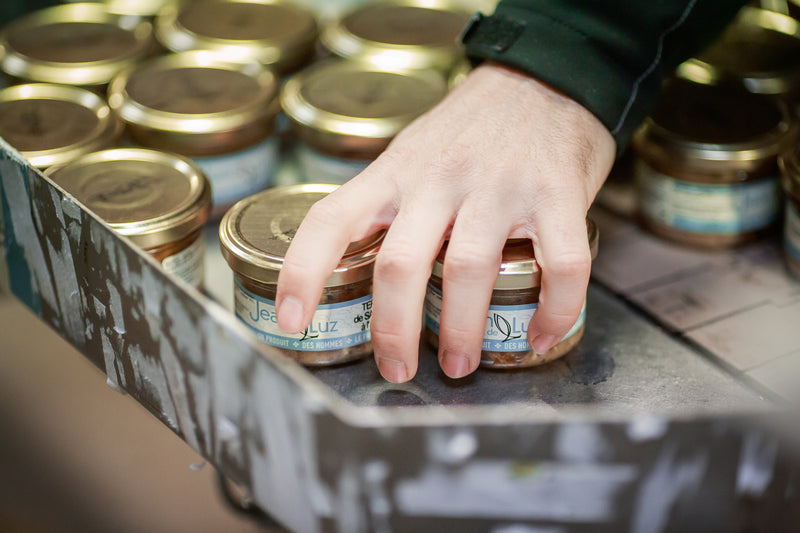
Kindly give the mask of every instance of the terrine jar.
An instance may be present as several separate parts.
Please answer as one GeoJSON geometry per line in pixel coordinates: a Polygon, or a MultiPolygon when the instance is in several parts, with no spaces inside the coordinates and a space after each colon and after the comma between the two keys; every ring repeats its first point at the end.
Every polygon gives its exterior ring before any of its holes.
{"type": "Polygon", "coordinates": [[[783,187],[786,194],[786,204],[784,224],[784,248],[786,263],[790,272],[800,279],[800,151],[796,146],[782,156],[780,162],[783,187]]]}
{"type": "Polygon", "coordinates": [[[295,2],[276,0],[196,0],[191,2],[174,2],[159,13],[156,24],[156,34],[159,41],[167,48],[175,52],[191,50],[211,50],[223,53],[227,60],[246,62],[256,61],[281,74],[294,71],[313,59],[318,29],[314,13],[295,2]]]}
{"type": "Polygon", "coordinates": [[[735,19],[713,43],[696,57],[686,61],[677,68],[678,76],[697,83],[717,85],[735,85],[755,93],[771,95],[794,101],[800,96],[800,27],[795,19],[783,14],[749,5],[740,10],[735,19]]]}
{"type": "Polygon", "coordinates": [[[636,157],[634,165],[638,191],[640,219],[645,228],[662,237],[684,244],[707,248],[717,248],[741,244],[770,229],[779,218],[781,205],[777,157],[791,137],[789,109],[776,99],[744,91],[674,80],[666,86],[654,111],[634,137],[633,146],[636,157]]]}
{"type": "Polygon", "coordinates": [[[357,7],[325,25],[320,35],[320,42],[327,50],[342,58],[363,62],[374,67],[385,69],[433,69],[446,73],[465,56],[457,37],[469,20],[471,13],[462,3],[450,0],[389,0],[389,1],[370,3],[357,7]]]}
{"type": "Polygon", "coordinates": [[[61,5],[40,10],[20,18],[7,25],[0,34],[0,66],[5,74],[15,81],[44,82],[83,87],[98,92],[104,92],[107,84],[119,71],[139,61],[153,51],[155,43],[151,23],[140,17],[111,14],[100,3],[77,3],[61,5]]]}
{"type": "Polygon", "coordinates": [[[257,63],[231,63],[208,51],[197,51],[155,58],[119,74],[109,86],[109,105],[125,122],[131,138],[141,146],[177,153],[192,158],[206,174],[212,185],[212,218],[219,218],[234,203],[271,185],[278,158],[278,144],[273,132],[274,120],[278,110],[278,86],[273,74],[257,63]]]}
{"type": "Polygon", "coordinates": [[[447,83],[443,77],[433,71],[390,71],[357,63],[333,60],[313,65],[290,78],[281,92],[281,106],[290,120],[293,132],[299,140],[295,151],[301,178],[309,177],[315,181],[341,184],[363,171],[386,147],[396,134],[417,117],[433,107],[447,93],[447,83]]]}
{"type": "Polygon", "coordinates": [[[33,166],[42,169],[55,165],[62,165],[83,154],[112,147],[117,143],[122,132],[122,124],[111,112],[104,100],[94,93],[80,88],[50,84],[26,84],[9,87],[0,91],[0,136],[23,155],[33,166]]]}
{"type": "Polygon", "coordinates": [[[188,159],[175,155],[152,150],[131,148],[105,150],[82,156],[64,166],[50,168],[46,172],[52,180],[107,223],[113,230],[129,239],[159,262],[165,271],[198,288],[203,285],[204,265],[204,242],[202,230],[210,210],[210,187],[201,170],[188,159]]]}
{"type": "MultiPolygon", "coordinates": [[[[537,366],[562,357],[578,344],[584,333],[586,314],[585,302],[577,321],[565,336],[545,353],[536,353],[527,342],[528,325],[538,306],[541,278],[541,270],[535,258],[532,243],[527,239],[509,239],[503,249],[500,270],[495,283],[486,320],[480,363],[483,367],[497,369],[513,369],[537,366]]],[[[434,263],[426,295],[424,307],[424,337],[433,347],[438,348],[442,298],[442,279],[447,248],[446,242],[434,263]]],[[[598,230],[593,221],[587,219],[587,229],[592,259],[596,256],[598,244],[598,230]]]]}
{"type": "Polygon", "coordinates": [[[309,326],[301,334],[287,334],[278,328],[275,310],[277,280],[285,254],[298,227],[312,205],[335,189],[333,184],[300,184],[271,189],[240,201],[223,218],[219,228],[221,251],[234,273],[234,306],[236,316],[254,332],[260,340],[279,349],[285,354],[305,365],[322,366],[340,363],[368,356],[372,353],[370,330],[373,264],[382,239],[381,233],[350,245],[338,266],[327,280],[317,309],[309,326]]]}

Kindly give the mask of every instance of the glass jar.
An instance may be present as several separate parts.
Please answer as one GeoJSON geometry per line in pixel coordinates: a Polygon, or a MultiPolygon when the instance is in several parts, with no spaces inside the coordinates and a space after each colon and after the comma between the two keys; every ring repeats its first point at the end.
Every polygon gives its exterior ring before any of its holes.
{"type": "Polygon", "coordinates": [[[382,152],[397,133],[417,117],[433,107],[447,93],[447,82],[438,73],[426,71],[389,71],[361,64],[334,60],[313,65],[290,78],[281,92],[281,105],[290,121],[292,129],[300,142],[295,149],[301,175],[317,181],[341,184],[360,173],[382,152]]]}
{"type": "Polygon", "coordinates": [[[800,26],[793,18],[783,14],[749,5],[741,9],[735,18],[715,41],[696,57],[688,60],[679,66],[676,71],[678,76],[696,83],[719,85],[734,85],[755,93],[777,96],[795,102],[800,96],[800,26]]]}
{"type": "Polygon", "coordinates": [[[655,109],[633,139],[640,220],[645,228],[657,235],[684,244],[707,248],[720,248],[744,243],[769,230],[780,217],[780,189],[777,156],[791,139],[790,114],[787,107],[778,100],[732,88],[695,84],[680,80],[673,80],[667,84],[655,109]]]}
{"type": "Polygon", "coordinates": [[[786,204],[784,224],[784,255],[788,269],[795,277],[800,278],[800,149],[795,147],[781,156],[780,160],[783,188],[786,194],[786,204]]]}
{"type": "Polygon", "coordinates": [[[450,0],[389,0],[359,6],[326,24],[320,35],[320,43],[336,56],[365,63],[373,67],[387,70],[402,69],[434,69],[446,73],[465,55],[457,38],[470,18],[471,12],[463,3],[450,0]]]}
{"type": "Polygon", "coordinates": [[[96,94],[80,88],[50,84],[26,84],[9,87],[0,91],[0,136],[23,155],[35,167],[41,169],[54,165],[61,165],[83,154],[112,147],[117,143],[122,132],[122,124],[111,112],[106,103],[96,94]]]}
{"type": "Polygon", "coordinates": [[[275,299],[278,277],[285,254],[297,229],[311,205],[337,188],[329,184],[300,184],[271,189],[240,201],[225,214],[220,225],[220,241],[221,251],[234,273],[234,304],[236,316],[252,330],[260,340],[279,349],[283,353],[302,364],[310,366],[326,366],[369,356],[372,352],[369,324],[372,306],[372,276],[374,262],[383,234],[377,234],[350,245],[338,266],[327,280],[319,304],[309,327],[300,334],[287,334],[278,328],[275,312],[275,299]]]}
{"type": "MultiPolygon", "coordinates": [[[[585,301],[578,319],[566,335],[544,354],[536,353],[527,342],[528,325],[538,306],[541,278],[541,270],[535,258],[532,243],[527,239],[509,239],[503,249],[501,266],[491,297],[483,339],[480,363],[482,367],[497,369],[513,369],[537,366],[552,361],[565,355],[578,344],[584,333],[586,313],[585,301]]],[[[426,295],[424,307],[424,339],[436,349],[439,345],[439,332],[442,302],[442,280],[447,247],[446,242],[434,263],[426,295]]],[[[587,219],[587,228],[592,259],[597,255],[598,231],[593,221],[587,219]]]]}
{"type": "Polygon", "coordinates": [[[234,203],[271,185],[278,159],[278,142],[273,134],[274,120],[278,110],[278,87],[274,75],[257,63],[229,63],[208,50],[169,55],[150,60],[119,74],[109,86],[109,105],[126,123],[128,133],[135,142],[144,147],[173,152],[192,158],[205,173],[212,185],[212,218],[218,219],[234,203]]]}
{"type": "MultiPolygon", "coordinates": [[[[566,335],[544,354],[536,353],[527,341],[528,325],[539,304],[539,290],[541,286],[542,272],[534,256],[532,242],[528,239],[509,239],[503,249],[502,261],[489,305],[481,353],[481,367],[497,369],[516,369],[542,365],[565,355],[580,342],[585,328],[586,316],[586,305],[585,301],[578,319],[566,335]]],[[[425,299],[423,338],[435,348],[439,348],[439,329],[442,307],[442,278],[447,252],[447,242],[434,262],[425,299]]],[[[593,221],[586,220],[592,259],[597,255],[598,230],[593,221]]]]}
{"type": "Polygon", "coordinates": [[[202,230],[210,209],[210,185],[200,169],[188,159],[175,155],[147,149],[123,148],[100,151],[82,156],[63,166],[50,168],[45,172],[51,179],[106,222],[116,232],[126,237],[161,263],[164,270],[196,287],[202,287],[204,271],[204,242],[202,230]]]}
{"type": "Polygon", "coordinates": [[[163,46],[175,52],[194,50],[210,50],[222,53],[227,60],[244,62],[255,61],[269,67],[275,72],[283,74],[294,71],[310,61],[314,54],[318,28],[314,14],[302,5],[280,0],[196,0],[192,2],[172,3],[159,13],[156,25],[156,36],[163,46]]]}
{"type": "Polygon", "coordinates": [[[14,81],[42,82],[83,87],[98,92],[103,92],[113,76],[123,69],[139,61],[151,52],[155,43],[151,24],[141,17],[112,14],[99,3],[75,3],[56,6],[36,11],[13,21],[0,32],[0,69],[14,81]]]}

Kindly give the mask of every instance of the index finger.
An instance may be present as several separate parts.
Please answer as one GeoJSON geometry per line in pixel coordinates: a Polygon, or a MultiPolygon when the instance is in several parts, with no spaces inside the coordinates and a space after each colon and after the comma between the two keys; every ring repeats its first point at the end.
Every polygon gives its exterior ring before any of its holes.
{"type": "Polygon", "coordinates": [[[314,204],[308,212],[293,238],[282,264],[279,275],[276,298],[276,311],[279,328],[288,333],[299,333],[308,325],[318,304],[326,281],[339,263],[349,244],[373,233],[388,223],[381,214],[391,207],[391,196],[388,187],[367,186],[364,179],[355,178],[314,204]]]}

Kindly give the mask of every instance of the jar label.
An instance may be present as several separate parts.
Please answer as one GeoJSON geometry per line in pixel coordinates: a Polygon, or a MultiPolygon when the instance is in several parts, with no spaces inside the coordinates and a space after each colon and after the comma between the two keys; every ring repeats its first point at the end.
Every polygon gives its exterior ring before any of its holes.
{"type": "MultiPolygon", "coordinates": [[[[537,302],[519,305],[490,305],[485,326],[482,350],[497,352],[522,352],[532,350],[527,341],[527,332],[529,323],[538,306],[537,302]]],[[[425,325],[437,335],[439,334],[442,302],[442,291],[429,283],[425,301],[425,325]]],[[[581,312],[576,322],[561,341],[565,340],[572,336],[583,326],[586,316],[586,302],[584,302],[581,312]]]]}
{"type": "Polygon", "coordinates": [[[784,227],[784,244],[787,254],[794,260],[800,262],[800,213],[791,201],[787,201],[786,210],[786,215],[784,227]]]}
{"type": "Polygon", "coordinates": [[[365,343],[371,340],[369,327],[372,308],[372,295],[340,303],[319,305],[308,328],[300,334],[292,335],[285,333],[278,327],[274,301],[256,295],[242,287],[238,280],[235,280],[234,293],[235,315],[248,326],[262,342],[284,349],[303,351],[325,351],[346,348],[365,343]]]}
{"type": "Polygon", "coordinates": [[[321,153],[304,145],[298,145],[296,151],[297,158],[302,180],[307,182],[322,183],[343,184],[363,171],[372,161],[336,157],[321,153]]]}
{"type": "Polygon", "coordinates": [[[204,277],[204,259],[205,249],[203,236],[201,234],[192,244],[185,249],[162,260],[162,266],[165,271],[178,277],[190,284],[198,288],[202,286],[204,277]]]}
{"type": "Polygon", "coordinates": [[[277,165],[278,153],[278,146],[277,139],[273,136],[269,136],[265,141],[240,151],[223,155],[208,157],[194,157],[193,161],[201,168],[208,178],[212,186],[212,204],[216,206],[224,206],[261,191],[271,185],[274,171],[277,165]]]}
{"type": "Polygon", "coordinates": [[[692,233],[729,234],[745,233],[765,228],[778,218],[780,202],[780,190],[778,177],[763,178],[752,182],[714,185],[683,182],[659,173],[640,162],[637,174],[640,203],[643,215],[652,220],[676,229],[692,233]]]}

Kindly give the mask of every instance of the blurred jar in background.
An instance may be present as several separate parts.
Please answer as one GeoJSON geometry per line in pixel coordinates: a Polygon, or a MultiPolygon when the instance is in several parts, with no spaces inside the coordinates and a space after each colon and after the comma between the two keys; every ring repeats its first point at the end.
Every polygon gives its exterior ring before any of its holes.
{"type": "Polygon", "coordinates": [[[640,217],[645,228],[658,235],[683,244],[712,248],[737,245],[753,239],[771,228],[779,220],[781,200],[777,157],[792,139],[791,116],[787,106],[778,100],[738,89],[696,84],[674,78],[666,84],[654,111],[635,135],[633,142],[640,217]]]}
{"type": "Polygon", "coordinates": [[[115,146],[119,140],[123,128],[121,123],[111,112],[105,101],[96,94],[81,88],[49,84],[26,84],[9,87],[0,91],[0,136],[23,155],[33,166],[42,169],[55,165],[62,165],[84,154],[115,146]]]}
{"type": "Polygon", "coordinates": [[[0,67],[11,83],[26,82],[42,82],[78,86],[103,93],[107,84],[119,71],[136,63],[152,52],[155,44],[151,24],[141,17],[112,14],[99,3],[75,3],[56,6],[39,10],[19,18],[7,25],[0,33],[0,67]]]}
{"type": "Polygon", "coordinates": [[[87,154],[63,166],[52,167],[46,171],[50,178],[107,223],[113,230],[129,239],[160,263],[165,271],[198,288],[203,285],[204,265],[204,240],[202,230],[208,216],[210,205],[210,187],[201,170],[188,159],[175,155],[147,149],[112,149],[87,154]]]}
{"type": "Polygon", "coordinates": [[[219,218],[234,202],[270,186],[278,161],[277,139],[272,135],[278,107],[278,86],[274,75],[257,63],[228,63],[212,52],[201,51],[174,54],[150,60],[120,74],[109,86],[109,105],[124,121],[132,139],[141,146],[168,151],[191,157],[207,175],[212,185],[213,197],[212,218],[219,218]]]}
{"type": "Polygon", "coordinates": [[[79,3],[83,1],[102,4],[109,12],[120,15],[131,15],[152,18],[164,7],[168,4],[176,0],[64,0],[60,3],[79,3]]]}
{"type": "Polygon", "coordinates": [[[446,0],[390,0],[371,3],[358,7],[325,24],[320,36],[320,43],[334,55],[350,60],[362,62],[372,67],[388,70],[397,69],[433,69],[448,73],[464,56],[458,37],[468,21],[473,10],[463,3],[446,0]]]}
{"type": "Polygon", "coordinates": [[[226,60],[243,62],[256,61],[270,68],[276,73],[285,74],[296,70],[311,61],[314,54],[318,29],[314,13],[302,6],[288,1],[276,0],[195,0],[171,3],[160,12],[156,24],[157,39],[168,49],[177,52],[192,50],[211,50],[221,53],[226,60]]]}
{"type": "Polygon", "coordinates": [[[786,205],[783,236],[784,248],[784,255],[788,269],[796,277],[800,279],[800,147],[795,144],[791,149],[781,156],[780,161],[783,187],[786,194],[786,205]]]}
{"type": "Polygon", "coordinates": [[[742,9],[734,20],[712,44],[695,58],[690,59],[679,66],[676,72],[678,76],[696,83],[725,86],[729,85],[742,87],[750,92],[778,97],[790,102],[795,107],[800,101],[800,25],[794,18],[772,11],[750,6],[742,9]]]}
{"type": "Polygon", "coordinates": [[[374,66],[343,61],[329,61],[314,65],[290,78],[286,83],[281,93],[282,108],[290,120],[293,132],[298,139],[296,154],[302,180],[341,184],[358,174],[382,152],[396,134],[417,117],[432,107],[447,93],[447,81],[437,72],[420,70],[401,72],[383,70],[374,66]]]}

